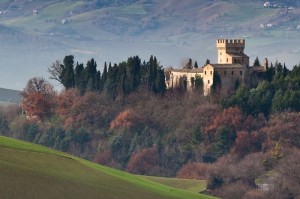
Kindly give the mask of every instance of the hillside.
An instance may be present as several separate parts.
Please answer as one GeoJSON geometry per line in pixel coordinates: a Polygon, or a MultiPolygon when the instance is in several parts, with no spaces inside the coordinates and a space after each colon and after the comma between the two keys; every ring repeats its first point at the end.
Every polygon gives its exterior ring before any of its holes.
{"type": "Polygon", "coordinates": [[[243,37],[247,39],[246,53],[250,56],[252,62],[257,55],[262,59],[267,56],[271,62],[277,61],[286,62],[290,68],[299,62],[299,33],[300,17],[299,1],[275,1],[288,5],[295,6],[291,9],[283,8],[264,8],[262,1],[257,0],[253,1],[247,0],[242,2],[234,0],[230,1],[212,0],[192,0],[188,1],[172,0],[161,1],[155,0],[146,0],[107,1],[103,0],[83,1],[60,1],[56,0],[46,1],[27,0],[23,1],[16,1],[6,0],[0,2],[0,38],[3,38],[3,47],[0,53],[2,57],[0,83],[2,87],[22,89],[28,79],[34,76],[48,76],[46,72],[51,63],[58,59],[62,59],[64,55],[73,54],[79,62],[92,58],[96,59],[99,68],[102,69],[104,61],[113,62],[118,62],[130,56],[137,55],[146,60],[152,54],[157,56],[162,65],[178,67],[182,59],[190,57],[202,64],[208,58],[214,63],[216,59],[215,50],[215,39],[219,37],[227,37],[232,38],[243,37]]]}
{"type": "Polygon", "coordinates": [[[98,165],[54,150],[5,137],[0,137],[0,198],[12,199],[53,198],[104,198],[108,199],[113,198],[147,198],[151,199],[158,198],[190,198],[214,198],[195,193],[174,188],[155,183],[143,177],[133,175],[98,165]]]}
{"type": "Polygon", "coordinates": [[[14,90],[2,88],[0,88],[0,102],[16,103],[20,103],[21,99],[21,94],[20,96],[21,91],[14,90]]]}

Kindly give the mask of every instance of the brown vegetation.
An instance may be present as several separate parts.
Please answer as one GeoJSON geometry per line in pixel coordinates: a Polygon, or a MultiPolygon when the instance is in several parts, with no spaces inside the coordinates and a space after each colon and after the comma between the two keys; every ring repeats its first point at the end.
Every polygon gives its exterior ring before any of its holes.
{"type": "Polygon", "coordinates": [[[177,172],[177,176],[178,178],[193,179],[206,179],[207,177],[207,173],[211,165],[210,164],[200,163],[189,163],[187,164],[182,166],[180,170],[177,172]]]}

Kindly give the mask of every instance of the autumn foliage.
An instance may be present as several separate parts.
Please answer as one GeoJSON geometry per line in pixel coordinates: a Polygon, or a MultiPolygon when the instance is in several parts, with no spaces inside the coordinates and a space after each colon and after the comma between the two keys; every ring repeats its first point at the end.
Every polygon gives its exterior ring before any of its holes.
{"type": "Polygon", "coordinates": [[[22,93],[23,98],[21,103],[22,109],[26,111],[26,114],[29,119],[38,120],[44,120],[48,117],[52,115],[54,113],[55,103],[55,93],[52,85],[42,78],[35,77],[35,78],[30,79],[27,84],[27,85],[22,93]]]}
{"type": "Polygon", "coordinates": [[[178,178],[193,179],[206,179],[208,170],[211,165],[210,164],[200,163],[189,163],[181,167],[181,169],[177,172],[177,176],[178,178]]]}
{"type": "Polygon", "coordinates": [[[127,109],[123,111],[111,122],[110,127],[111,130],[118,128],[124,128],[139,127],[142,125],[143,119],[142,117],[133,110],[131,109],[127,109]]]}
{"type": "Polygon", "coordinates": [[[238,155],[242,157],[243,156],[250,153],[258,152],[262,150],[262,145],[264,140],[264,136],[262,133],[256,132],[251,132],[251,133],[244,131],[240,131],[242,132],[238,132],[237,135],[236,141],[232,151],[233,153],[238,155]]]}
{"type": "Polygon", "coordinates": [[[245,117],[242,112],[238,107],[229,107],[231,108],[224,109],[223,112],[217,115],[213,118],[211,123],[206,127],[204,131],[207,133],[209,141],[211,141],[215,140],[216,134],[219,128],[224,127],[225,127],[231,130],[232,131],[236,131],[241,129],[245,117]]]}
{"type": "Polygon", "coordinates": [[[155,169],[155,167],[159,165],[159,156],[158,152],[156,148],[152,147],[153,148],[144,149],[141,151],[132,155],[130,160],[127,166],[127,170],[132,173],[142,174],[145,175],[145,174],[152,175],[151,170],[155,169]]]}

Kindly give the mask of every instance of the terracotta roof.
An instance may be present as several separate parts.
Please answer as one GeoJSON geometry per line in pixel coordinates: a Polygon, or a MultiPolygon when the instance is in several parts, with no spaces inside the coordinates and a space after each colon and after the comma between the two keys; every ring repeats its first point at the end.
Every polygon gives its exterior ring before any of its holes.
{"type": "Polygon", "coordinates": [[[202,73],[203,71],[203,69],[201,68],[194,68],[192,69],[173,69],[170,71],[179,72],[194,73],[202,73]]]}
{"type": "Polygon", "coordinates": [[[247,66],[240,64],[211,64],[214,68],[218,69],[225,68],[243,68],[247,67],[247,66]]]}

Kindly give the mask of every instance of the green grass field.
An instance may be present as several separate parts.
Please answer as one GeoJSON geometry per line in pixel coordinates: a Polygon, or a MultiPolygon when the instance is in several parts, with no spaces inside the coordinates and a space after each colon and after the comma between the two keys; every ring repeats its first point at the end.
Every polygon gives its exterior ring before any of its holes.
{"type": "Polygon", "coordinates": [[[168,186],[177,188],[191,191],[196,192],[198,193],[203,191],[206,189],[207,185],[205,180],[198,180],[188,179],[170,178],[160,177],[150,176],[146,176],[144,177],[155,182],[166,185],[168,186]]]}
{"type": "MultiPolygon", "coordinates": [[[[160,184],[144,177],[130,174],[103,166],[78,158],[44,147],[5,137],[0,137],[0,198],[11,199],[30,199],[41,198],[45,199],[56,198],[70,198],[74,199],[85,198],[100,198],[111,199],[128,198],[133,199],[137,198],[150,199],[162,198],[171,199],[175,198],[200,199],[213,198],[213,197],[202,195],[194,192],[160,184]]],[[[185,187],[181,185],[182,188],[187,188],[185,187]]]]}

